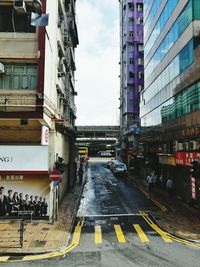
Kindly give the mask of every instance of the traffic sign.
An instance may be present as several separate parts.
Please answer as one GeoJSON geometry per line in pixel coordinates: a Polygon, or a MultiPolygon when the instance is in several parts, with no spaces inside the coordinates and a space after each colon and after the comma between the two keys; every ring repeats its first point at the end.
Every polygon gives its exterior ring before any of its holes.
{"type": "Polygon", "coordinates": [[[51,181],[60,181],[61,177],[61,172],[57,170],[53,170],[52,172],[51,170],[50,176],[49,176],[51,181]]]}

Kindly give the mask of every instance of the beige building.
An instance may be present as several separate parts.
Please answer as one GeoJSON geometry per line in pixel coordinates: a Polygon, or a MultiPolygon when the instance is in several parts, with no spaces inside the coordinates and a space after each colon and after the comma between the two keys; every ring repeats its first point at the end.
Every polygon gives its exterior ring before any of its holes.
{"type": "Polygon", "coordinates": [[[78,43],[78,39],[76,23],[75,0],[30,0],[18,1],[0,0],[0,7],[0,186],[4,186],[5,194],[11,189],[20,193],[46,198],[48,205],[48,211],[45,215],[52,217],[56,207],[57,197],[60,201],[67,189],[74,184],[75,177],[73,168],[74,158],[74,150],[76,109],[74,101],[75,92],[74,83],[75,60],[74,51],[78,43]],[[63,166],[62,181],[57,185],[49,179],[50,173],[55,167],[55,163],[59,157],[63,158],[63,166]],[[31,26],[31,20],[34,16],[38,17],[37,23],[42,23],[48,19],[48,26],[31,26]]]}

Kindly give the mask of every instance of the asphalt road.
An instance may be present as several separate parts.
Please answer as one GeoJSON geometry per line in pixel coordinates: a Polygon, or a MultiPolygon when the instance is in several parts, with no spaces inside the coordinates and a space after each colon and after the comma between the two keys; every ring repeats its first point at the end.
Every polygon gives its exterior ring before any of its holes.
{"type": "Polygon", "coordinates": [[[38,261],[1,264],[1,266],[91,266],[95,267],[102,266],[114,267],[139,266],[181,266],[179,267],[190,266],[195,267],[200,265],[200,248],[193,246],[164,232],[151,217],[150,211],[160,208],[156,205],[137,189],[127,185],[123,177],[120,178],[114,177],[110,170],[108,170],[103,162],[91,162],[87,180],[75,222],[71,241],[78,245],[64,256],[66,257],[48,260],[38,261]]]}

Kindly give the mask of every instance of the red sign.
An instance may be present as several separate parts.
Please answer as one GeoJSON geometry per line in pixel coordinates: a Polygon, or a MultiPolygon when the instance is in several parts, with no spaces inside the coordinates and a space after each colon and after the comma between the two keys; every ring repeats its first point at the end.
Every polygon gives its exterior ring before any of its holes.
{"type": "Polygon", "coordinates": [[[195,178],[190,175],[190,179],[191,189],[192,199],[195,199],[196,201],[196,182],[195,178]]]}
{"type": "Polygon", "coordinates": [[[191,166],[191,162],[193,162],[193,161],[198,159],[200,156],[200,152],[176,152],[175,159],[176,157],[176,164],[179,165],[187,166],[191,166]]]}
{"type": "Polygon", "coordinates": [[[57,170],[53,170],[50,174],[50,176],[49,176],[51,181],[60,181],[61,179],[61,172],[57,170]]]}

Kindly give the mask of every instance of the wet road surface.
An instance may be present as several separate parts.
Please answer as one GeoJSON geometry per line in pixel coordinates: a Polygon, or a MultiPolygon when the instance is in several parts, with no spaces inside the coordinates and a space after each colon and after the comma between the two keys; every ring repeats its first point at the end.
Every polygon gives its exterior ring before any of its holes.
{"type": "Polygon", "coordinates": [[[186,244],[181,240],[167,234],[155,223],[149,212],[160,208],[147,198],[138,189],[128,186],[123,177],[118,178],[114,176],[104,163],[100,162],[91,162],[88,172],[87,179],[82,198],[76,218],[71,241],[78,245],[67,254],[65,258],[32,262],[11,263],[5,265],[14,266],[53,266],[110,266],[123,266],[190,266],[200,266],[200,248],[186,244]]]}

